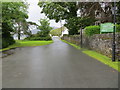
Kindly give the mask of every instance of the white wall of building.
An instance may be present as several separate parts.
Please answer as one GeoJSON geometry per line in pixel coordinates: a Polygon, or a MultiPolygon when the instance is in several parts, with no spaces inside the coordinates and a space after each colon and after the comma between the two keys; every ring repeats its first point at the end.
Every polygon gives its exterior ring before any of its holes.
{"type": "Polygon", "coordinates": [[[68,29],[65,27],[63,31],[62,32],[61,38],[64,34],[69,34],[68,29]]]}

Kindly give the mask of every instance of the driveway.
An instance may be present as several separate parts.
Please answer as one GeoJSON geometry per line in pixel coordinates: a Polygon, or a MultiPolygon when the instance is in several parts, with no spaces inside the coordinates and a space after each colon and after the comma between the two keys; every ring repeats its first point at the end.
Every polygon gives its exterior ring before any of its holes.
{"type": "Polygon", "coordinates": [[[15,53],[7,57],[3,58],[3,78],[2,76],[3,82],[3,88],[117,88],[118,86],[118,72],[115,70],[106,65],[105,65],[98,61],[90,57],[73,47],[59,40],[59,38],[55,37],[53,39],[54,41],[55,42],[49,45],[33,47],[20,48],[16,49],[15,53]]]}

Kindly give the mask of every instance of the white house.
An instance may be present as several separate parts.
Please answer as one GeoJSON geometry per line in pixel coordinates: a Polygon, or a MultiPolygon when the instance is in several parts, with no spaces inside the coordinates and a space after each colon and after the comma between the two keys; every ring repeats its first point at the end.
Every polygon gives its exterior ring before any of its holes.
{"type": "Polygon", "coordinates": [[[62,32],[61,36],[59,37],[61,37],[65,34],[69,34],[68,30],[65,26],[64,29],[62,32]]]}

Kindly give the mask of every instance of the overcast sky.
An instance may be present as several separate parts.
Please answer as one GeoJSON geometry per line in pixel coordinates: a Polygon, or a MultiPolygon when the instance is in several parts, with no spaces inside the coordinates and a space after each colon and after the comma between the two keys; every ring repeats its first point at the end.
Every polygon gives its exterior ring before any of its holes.
{"type": "MultiPolygon", "coordinates": [[[[40,13],[42,9],[37,5],[39,0],[33,0],[35,1],[31,0],[27,0],[27,1],[30,5],[29,6],[28,13],[29,11],[28,15],[29,15],[28,21],[31,21],[36,23],[39,24],[38,20],[42,19],[40,18],[45,18],[46,17],[45,14],[40,13]]],[[[50,26],[53,27],[61,27],[60,21],[59,23],[54,22],[56,21],[55,20],[50,20],[50,26]]],[[[64,24],[64,21],[62,21],[62,24],[64,24]]]]}

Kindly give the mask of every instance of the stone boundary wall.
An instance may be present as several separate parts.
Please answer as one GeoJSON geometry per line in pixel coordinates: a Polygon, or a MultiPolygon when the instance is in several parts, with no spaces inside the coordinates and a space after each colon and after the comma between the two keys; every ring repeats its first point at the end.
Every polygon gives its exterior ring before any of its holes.
{"type": "MultiPolygon", "coordinates": [[[[84,35],[82,37],[82,44],[84,45],[81,45],[85,48],[93,50],[98,52],[111,58],[112,56],[112,33],[107,33],[109,34],[96,34],[90,37],[88,37],[84,35]]],[[[71,36],[63,36],[62,39],[75,44],[78,45],[80,45],[81,40],[80,35],[75,35],[71,36]]],[[[116,46],[116,58],[120,60],[120,33],[117,33],[116,36],[116,42],[115,40],[116,46]]]]}

